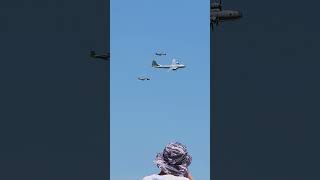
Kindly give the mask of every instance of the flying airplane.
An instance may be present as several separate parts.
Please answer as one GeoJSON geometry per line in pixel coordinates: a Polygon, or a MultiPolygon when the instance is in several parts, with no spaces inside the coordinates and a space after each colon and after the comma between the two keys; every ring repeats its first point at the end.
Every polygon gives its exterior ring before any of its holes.
{"type": "Polygon", "coordinates": [[[156,52],[155,55],[159,56],[166,55],[166,53],[160,52],[156,52]]]}
{"type": "Polygon", "coordinates": [[[182,64],[180,64],[180,63],[175,60],[177,59],[172,59],[172,63],[169,65],[162,65],[158,64],[154,59],[152,62],[152,67],[157,68],[169,68],[169,72],[171,70],[176,70],[180,68],[185,68],[186,66],[182,64]]]}
{"type": "Polygon", "coordinates": [[[110,53],[99,55],[97,55],[95,51],[91,51],[90,53],[90,57],[93,58],[98,59],[96,58],[107,60],[109,60],[110,56],[110,53]]]}
{"type": "Polygon", "coordinates": [[[148,77],[142,76],[137,78],[139,79],[137,80],[142,80],[142,81],[146,80],[150,80],[150,78],[148,77]]]}
{"type": "Polygon", "coordinates": [[[211,7],[210,8],[211,12],[210,17],[210,25],[212,31],[214,25],[219,25],[221,22],[234,20],[238,19],[242,17],[242,13],[240,11],[234,10],[223,10],[222,7],[222,1],[220,0],[219,1],[218,3],[216,2],[211,3],[211,7]]]}

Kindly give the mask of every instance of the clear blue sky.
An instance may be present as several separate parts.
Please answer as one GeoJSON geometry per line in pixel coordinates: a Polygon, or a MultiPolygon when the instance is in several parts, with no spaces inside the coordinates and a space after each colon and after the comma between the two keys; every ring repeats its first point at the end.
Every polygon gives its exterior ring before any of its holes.
{"type": "Polygon", "coordinates": [[[187,146],[193,158],[190,169],[195,179],[209,180],[210,176],[210,80],[210,55],[209,0],[196,1],[186,0],[111,0],[111,19],[110,26],[111,32],[110,36],[111,40],[111,103],[111,180],[142,179],[144,176],[159,172],[159,170],[153,163],[156,153],[161,152],[166,144],[172,141],[179,141],[187,146]],[[155,57],[159,64],[169,64],[174,57],[187,68],[171,72],[164,69],[151,69],[151,62],[155,57]],[[167,56],[159,58],[153,54],[159,49],[166,52],[167,56]],[[140,81],[136,79],[141,75],[151,76],[151,81],[140,81]]]}

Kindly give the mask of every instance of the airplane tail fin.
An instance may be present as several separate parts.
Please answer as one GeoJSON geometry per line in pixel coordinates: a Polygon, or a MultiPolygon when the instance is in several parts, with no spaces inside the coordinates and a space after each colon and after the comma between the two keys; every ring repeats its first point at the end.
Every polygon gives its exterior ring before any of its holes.
{"type": "Polygon", "coordinates": [[[154,60],[152,62],[152,67],[156,67],[160,65],[154,60]]]}
{"type": "Polygon", "coordinates": [[[172,65],[174,65],[178,64],[176,60],[177,59],[172,59],[172,65]]]}

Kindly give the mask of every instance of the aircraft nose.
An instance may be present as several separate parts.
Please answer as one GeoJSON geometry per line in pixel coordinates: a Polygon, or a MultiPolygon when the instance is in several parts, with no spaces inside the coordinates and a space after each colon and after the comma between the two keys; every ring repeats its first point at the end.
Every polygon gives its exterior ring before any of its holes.
{"type": "Polygon", "coordinates": [[[239,17],[242,17],[243,16],[242,12],[239,11],[238,14],[239,17]]]}

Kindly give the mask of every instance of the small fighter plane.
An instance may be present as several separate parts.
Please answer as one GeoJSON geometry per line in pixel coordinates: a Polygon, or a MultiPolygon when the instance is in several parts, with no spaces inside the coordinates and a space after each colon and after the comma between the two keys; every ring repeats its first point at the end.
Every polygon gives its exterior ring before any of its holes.
{"type": "Polygon", "coordinates": [[[186,66],[182,64],[180,64],[180,63],[175,60],[177,59],[172,59],[172,63],[169,65],[162,65],[158,64],[154,59],[152,62],[152,67],[157,68],[169,68],[169,72],[171,70],[176,70],[180,68],[185,68],[186,66]]]}
{"type": "Polygon", "coordinates": [[[234,20],[238,19],[242,17],[242,13],[240,11],[232,10],[223,10],[222,7],[222,1],[220,0],[219,1],[218,3],[216,2],[211,3],[211,8],[210,6],[211,11],[210,18],[210,25],[212,31],[214,25],[219,25],[221,22],[234,20]]]}
{"type": "Polygon", "coordinates": [[[99,55],[97,55],[95,51],[91,51],[90,53],[90,57],[93,58],[98,59],[96,58],[100,59],[109,60],[110,57],[110,53],[99,55]]]}
{"type": "Polygon", "coordinates": [[[138,77],[138,80],[144,81],[145,80],[150,80],[150,78],[149,77],[141,76],[142,77],[138,77]]]}
{"type": "Polygon", "coordinates": [[[166,55],[167,54],[163,52],[159,52],[159,51],[155,53],[155,55],[160,56],[166,55]]]}

